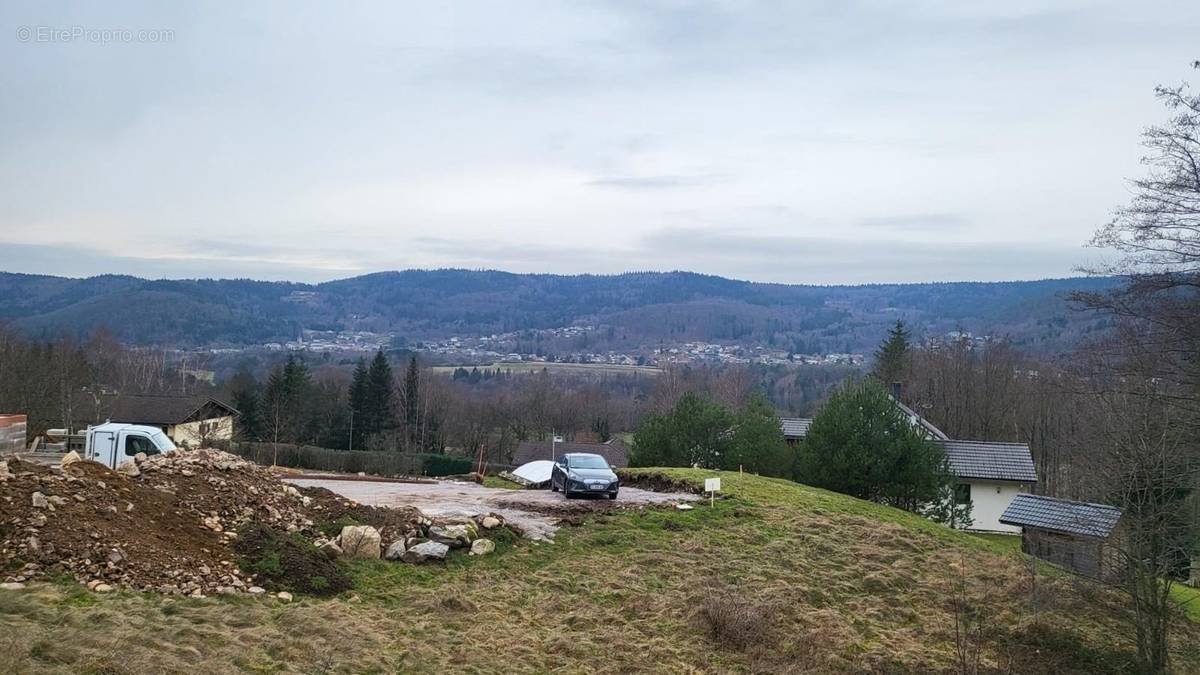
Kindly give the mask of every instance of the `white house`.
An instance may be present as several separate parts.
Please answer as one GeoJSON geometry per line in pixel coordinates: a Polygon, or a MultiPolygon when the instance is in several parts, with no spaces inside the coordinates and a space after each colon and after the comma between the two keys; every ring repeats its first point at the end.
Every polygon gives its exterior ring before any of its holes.
{"type": "Polygon", "coordinates": [[[1018,494],[1027,493],[1038,480],[1029,447],[1024,443],[948,440],[935,440],[945,450],[951,471],[958,481],[955,491],[955,498],[958,503],[970,502],[972,506],[972,530],[1019,534],[1022,528],[1000,522],[1001,516],[1018,494]]]}

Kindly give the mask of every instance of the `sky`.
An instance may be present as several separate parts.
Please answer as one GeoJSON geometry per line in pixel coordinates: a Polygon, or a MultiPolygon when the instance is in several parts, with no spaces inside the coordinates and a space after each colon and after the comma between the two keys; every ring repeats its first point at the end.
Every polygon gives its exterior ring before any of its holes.
{"type": "Polygon", "coordinates": [[[680,269],[750,280],[793,283],[844,283],[1030,279],[1070,276],[1107,255],[1086,245],[1092,234],[1130,195],[1128,180],[1142,174],[1140,130],[1166,118],[1153,87],[1197,78],[1188,65],[1200,56],[1200,2],[680,2],[556,2],[417,2],[79,3],[5,2],[0,8],[0,270],[70,276],[118,273],[155,278],[226,277],[319,281],[390,269],[457,267],[571,274],[680,269]]]}

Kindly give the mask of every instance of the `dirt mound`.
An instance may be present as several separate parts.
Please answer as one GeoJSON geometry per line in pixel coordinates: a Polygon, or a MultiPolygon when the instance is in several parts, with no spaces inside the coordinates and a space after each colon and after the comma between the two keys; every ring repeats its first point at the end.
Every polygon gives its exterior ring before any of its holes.
{"type": "Polygon", "coordinates": [[[340,567],[309,541],[295,533],[288,534],[261,524],[251,523],[242,529],[234,543],[234,549],[238,556],[239,567],[255,575],[256,581],[267,590],[297,592],[321,596],[337,594],[350,588],[352,584],[340,567]]]}
{"type": "Polygon", "coordinates": [[[656,492],[676,492],[696,494],[703,494],[703,488],[690,481],[676,478],[663,473],[655,472],[616,470],[622,486],[629,486],[656,492]]]}
{"type": "Polygon", "coordinates": [[[9,582],[67,573],[81,582],[194,595],[245,590],[256,583],[252,575],[237,568],[232,543],[239,528],[254,522],[284,532],[319,538],[321,525],[345,517],[380,528],[385,542],[421,533],[423,517],[414,509],[378,509],[357,504],[323,490],[301,490],[282,482],[267,469],[219,450],[195,450],[139,459],[132,471],[115,472],[93,462],[75,462],[62,470],[14,460],[0,467],[0,574],[9,582]]]}

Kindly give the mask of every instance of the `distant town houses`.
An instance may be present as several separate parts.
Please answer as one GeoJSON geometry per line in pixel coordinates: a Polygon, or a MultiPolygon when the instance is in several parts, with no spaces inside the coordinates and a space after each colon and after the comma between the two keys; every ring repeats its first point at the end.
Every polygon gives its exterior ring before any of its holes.
{"type": "MultiPolygon", "coordinates": [[[[587,325],[572,325],[555,328],[517,331],[481,336],[455,336],[421,339],[410,344],[411,349],[457,365],[478,365],[499,362],[557,362],[630,366],[661,366],[669,364],[761,365],[793,367],[838,365],[862,366],[866,357],[859,353],[825,353],[803,354],[764,345],[707,342],[699,341],[638,347],[628,349],[592,350],[571,348],[594,340],[590,337],[606,332],[615,334],[612,328],[587,325]]],[[[322,331],[303,329],[294,341],[261,343],[256,348],[268,352],[300,351],[313,352],[369,352],[389,348],[397,338],[394,334],[363,331],[322,331]]],[[[206,350],[213,354],[225,354],[254,349],[221,347],[206,350]]]]}

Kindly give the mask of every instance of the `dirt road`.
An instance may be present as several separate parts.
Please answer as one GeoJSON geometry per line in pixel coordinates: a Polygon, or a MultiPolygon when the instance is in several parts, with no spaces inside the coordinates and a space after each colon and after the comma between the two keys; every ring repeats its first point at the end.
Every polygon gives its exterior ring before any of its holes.
{"type": "Polygon", "coordinates": [[[499,514],[531,540],[551,540],[558,524],[564,519],[610,509],[638,508],[650,504],[669,504],[697,500],[697,495],[655,492],[622,486],[617,500],[580,498],[568,500],[560,494],[545,490],[515,490],[483,487],[474,483],[444,481],[433,483],[390,483],[365,481],[286,478],[295,485],[322,487],[363,504],[378,506],[414,506],[433,518],[451,516],[471,516],[490,512],[499,514]]]}

